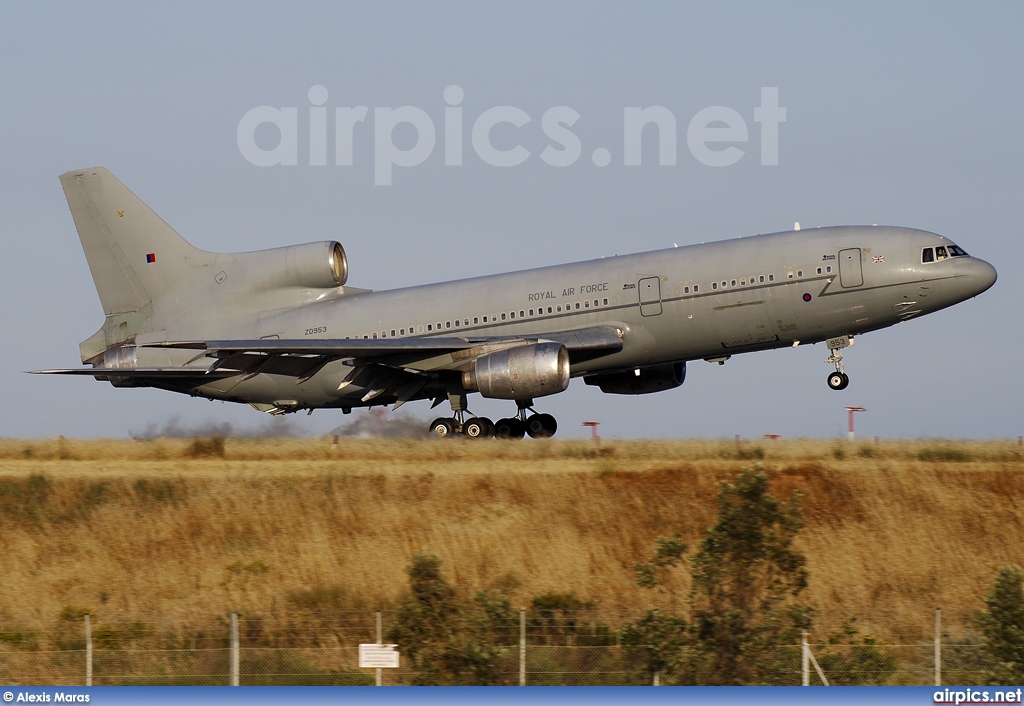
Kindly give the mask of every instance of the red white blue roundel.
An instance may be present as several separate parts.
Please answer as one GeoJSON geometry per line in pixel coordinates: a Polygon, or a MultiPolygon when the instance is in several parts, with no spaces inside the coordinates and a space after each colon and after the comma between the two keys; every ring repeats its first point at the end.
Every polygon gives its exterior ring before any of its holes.
{"type": "Polygon", "coordinates": [[[806,302],[810,302],[812,299],[812,295],[809,293],[804,293],[803,296],[803,300],[806,302]]]}

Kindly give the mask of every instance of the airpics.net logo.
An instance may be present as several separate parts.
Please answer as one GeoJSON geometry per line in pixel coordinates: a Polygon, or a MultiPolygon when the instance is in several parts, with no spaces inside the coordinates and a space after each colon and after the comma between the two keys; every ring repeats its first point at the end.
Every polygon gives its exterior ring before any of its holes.
{"type": "MultiPolygon", "coordinates": [[[[328,90],[320,84],[308,89],[308,121],[302,116],[302,128],[308,128],[308,166],[328,166],[328,137],[333,133],[335,167],[353,167],[357,130],[368,130],[372,122],[374,184],[382,186],[392,185],[395,167],[410,168],[423,164],[438,148],[438,130],[430,113],[416,106],[374,107],[371,112],[367,106],[333,108],[333,125],[329,125],[328,90]],[[410,146],[396,144],[396,131],[416,135],[410,146]]],[[[466,94],[459,85],[451,85],[443,90],[444,109],[440,138],[446,167],[463,166],[467,122],[472,153],[484,164],[501,168],[515,167],[534,157],[522,144],[495,146],[491,136],[498,125],[510,125],[516,130],[527,130],[534,118],[519,107],[504,105],[488,108],[470,120],[461,105],[466,94]]],[[[237,127],[237,147],[250,164],[263,167],[300,165],[300,108],[257,106],[244,114],[237,127]],[[257,134],[276,131],[276,140],[259,140],[257,134]]],[[[738,163],[747,153],[740,146],[750,142],[748,124],[740,111],[721,105],[705,107],[692,116],[684,135],[690,154],[698,163],[711,167],[725,167],[738,163]]],[[[622,166],[641,166],[644,135],[657,139],[658,165],[676,166],[678,126],[675,114],[663,106],[623,107],[622,166]]],[[[581,158],[585,147],[572,129],[582,117],[574,108],[562,105],[547,109],[540,118],[540,128],[548,143],[539,154],[540,161],[555,168],[574,166],[581,158]]],[[[759,125],[760,165],[779,165],[779,125],[786,121],[786,108],[779,106],[777,87],[761,87],[760,105],[753,108],[752,120],[759,125]]],[[[611,150],[602,146],[591,150],[590,159],[596,167],[608,167],[614,158],[611,150]]]]}

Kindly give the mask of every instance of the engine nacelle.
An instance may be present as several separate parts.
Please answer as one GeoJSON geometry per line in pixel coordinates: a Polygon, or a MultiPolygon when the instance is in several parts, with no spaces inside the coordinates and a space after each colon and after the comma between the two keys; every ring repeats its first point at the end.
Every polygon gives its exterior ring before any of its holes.
{"type": "Polygon", "coordinates": [[[522,400],[554,394],[564,391],[568,386],[570,377],[568,353],[564,345],[553,342],[544,342],[533,345],[521,346],[504,350],[484,356],[475,361],[474,370],[463,373],[463,386],[469,391],[479,391],[484,397],[515,400],[522,400]]]}
{"type": "Polygon", "coordinates": [[[599,386],[602,392],[612,394],[647,394],[676,388],[682,384],[685,378],[686,366],[684,362],[648,366],[639,368],[639,375],[636,370],[614,373],[593,375],[585,378],[585,384],[599,386]]]}
{"type": "Polygon", "coordinates": [[[336,241],[323,241],[234,255],[243,266],[248,277],[263,287],[299,287],[320,289],[337,287],[345,284],[348,277],[348,267],[347,256],[341,244],[336,241]]]}

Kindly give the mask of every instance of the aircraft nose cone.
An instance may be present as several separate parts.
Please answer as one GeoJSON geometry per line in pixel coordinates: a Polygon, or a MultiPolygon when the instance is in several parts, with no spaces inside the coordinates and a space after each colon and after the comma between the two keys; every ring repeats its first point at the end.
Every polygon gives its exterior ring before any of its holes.
{"type": "Polygon", "coordinates": [[[977,271],[974,277],[979,288],[978,293],[985,291],[994,285],[997,279],[997,273],[995,268],[989,263],[983,260],[975,259],[977,271]]]}
{"type": "Polygon", "coordinates": [[[971,258],[969,262],[968,278],[967,278],[970,296],[977,296],[992,287],[997,279],[997,273],[994,267],[989,263],[983,260],[976,258],[971,258]]]}

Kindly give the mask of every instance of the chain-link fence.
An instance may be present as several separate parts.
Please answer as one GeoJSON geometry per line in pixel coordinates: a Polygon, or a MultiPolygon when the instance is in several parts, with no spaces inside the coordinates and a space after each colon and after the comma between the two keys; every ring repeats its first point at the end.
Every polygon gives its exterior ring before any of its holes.
{"type": "MultiPolygon", "coordinates": [[[[0,683],[13,686],[46,685],[227,685],[234,682],[232,667],[237,662],[237,684],[246,685],[374,685],[376,670],[359,668],[358,644],[378,643],[377,616],[373,611],[297,612],[241,615],[237,618],[237,639],[233,639],[231,615],[125,615],[116,614],[85,616],[66,610],[52,626],[40,629],[0,618],[0,683]]],[[[662,669],[652,670],[652,645],[624,644],[622,626],[636,615],[589,611],[531,611],[496,617],[485,625],[452,625],[451,639],[434,653],[437,663],[457,666],[467,683],[502,685],[627,685],[699,683],[701,678],[683,646],[662,669]],[[456,636],[464,629],[473,639],[456,636]]],[[[933,641],[888,645],[863,639],[860,644],[819,644],[811,641],[807,649],[818,668],[808,672],[804,648],[798,644],[769,647],[757,654],[757,683],[791,685],[822,683],[816,669],[833,685],[935,685],[937,653],[942,684],[984,684],[991,662],[981,643],[946,639],[938,652],[933,641]]],[[[424,656],[399,643],[401,667],[382,670],[382,684],[451,683],[449,676],[428,670],[424,656]]],[[[397,611],[382,613],[381,639],[386,643],[397,624],[397,611]]]]}

